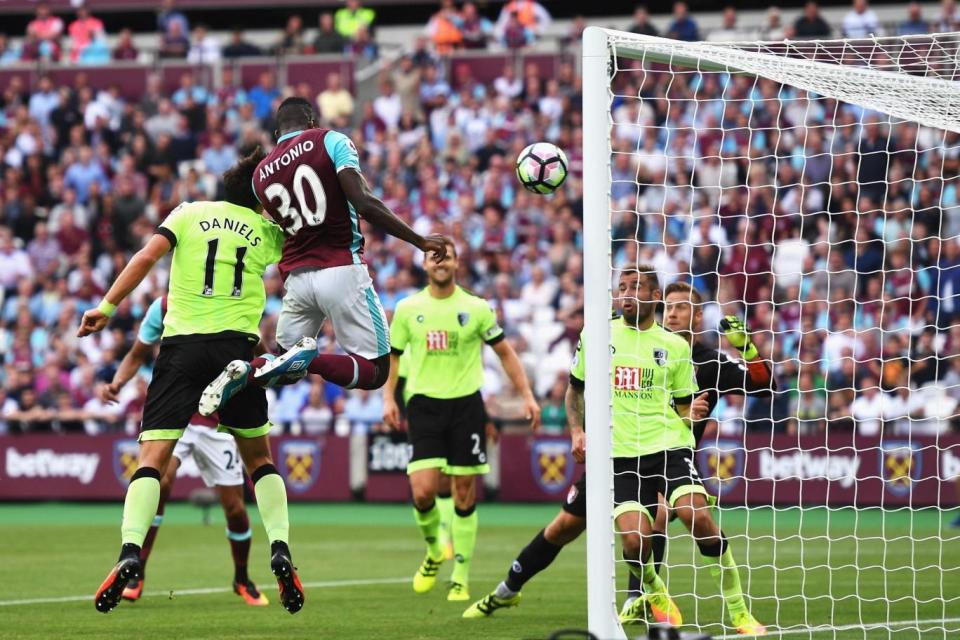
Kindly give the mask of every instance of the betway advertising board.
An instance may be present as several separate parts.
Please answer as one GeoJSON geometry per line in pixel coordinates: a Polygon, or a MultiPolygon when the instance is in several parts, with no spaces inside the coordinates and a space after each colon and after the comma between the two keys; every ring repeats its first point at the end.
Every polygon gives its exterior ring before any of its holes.
{"type": "MultiPolygon", "coordinates": [[[[844,505],[896,507],[957,506],[960,475],[960,436],[872,439],[856,438],[850,433],[807,437],[749,435],[745,438],[719,440],[701,445],[695,460],[707,489],[718,497],[721,505],[844,505]]],[[[0,500],[105,500],[122,498],[128,481],[136,467],[137,444],[134,439],[118,437],[31,435],[23,436],[0,436],[0,500]]],[[[583,469],[572,459],[568,438],[503,435],[500,444],[500,500],[561,502],[583,469]]],[[[324,438],[272,438],[275,462],[285,480],[291,501],[349,500],[349,440],[332,436],[324,438]]],[[[380,441],[370,452],[367,500],[406,500],[406,486],[403,460],[383,454],[401,450],[403,442],[380,441]]],[[[189,460],[181,467],[173,497],[184,498],[203,485],[195,466],[189,460]]]]}
{"type": "MultiPolygon", "coordinates": [[[[122,499],[131,476],[136,469],[138,446],[136,439],[122,437],[71,435],[0,436],[0,500],[89,500],[122,499]]],[[[272,439],[274,462],[285,479],[290,500],[346,500],[350,498],[348,475],[349,443],[343,438],[307,439],[285,437],[272,439]]],[[[187,498],[193,490],[204,486],[193,460],[188,458],[180,467],[173,493],[173,498],[187,498]]]]}
{"type": "MultiPolygon", "coordinates": [[[[804,437],[748,435],[744,438],[726,439],[701,444],[696,456],[697,467],[706,487],[725,505],[779,505],[934,506],[951,507],[960,504],[957,493],[960,476],[960,436],[866,439],[850,433],[804,437]]],[[[574,462],[567,439],[509,435],[501,440],[501,499],[507,501],[558,501],[566,496],[569,486],[582,472],[582,467],[574,462]]]]}

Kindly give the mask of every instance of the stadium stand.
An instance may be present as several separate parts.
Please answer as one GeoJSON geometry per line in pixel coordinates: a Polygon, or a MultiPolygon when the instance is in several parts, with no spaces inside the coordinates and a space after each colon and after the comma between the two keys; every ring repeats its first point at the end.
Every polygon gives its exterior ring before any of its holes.
{"type": "MultiPolygon", "coordinates": [[[[95,385],[111,377],[149,303],[165,291],[166,275],[160,269],[119,309],[108,333],[80,342],[73,336],[80,314],[95,304],[119,268],[179,201],[218,197],[220,172],[252,144],[272,145],[272,112],[283,96],[298,95],[337,113],[320,115],[350,134],[360,150],[365,173],[380,197],[421,232],[451,234],[461,253],[462,281],[490,299],[553,416],[550,425],[563,429],[558,381],[564,379],[582,319],[580,82],[575,49],[553,50],[527,46],[545,32],[557,42],[576,42],[577,21],[551,21],[537,9],[508,10],[495,21],[445,5],[412,51],[378,57],[377,39],[389,29],[351,3],[353,14],[322,14],[315,30],[292,18],[282,33],[254,38],[238,30],[229,37],[188,23],[172,5],[162,15],[148,56],[143,33],[105,37],[99,20],[84,11],[65,30],[39,8],[25,39],[0,39],[0,156],[3,164],[0,221],[0,432],[135,430],[146,384],[128,385],[119,406],[104,406],[94,396],[95,385]],[[520,190],[511,167],[518,150],[535,140],[552,140],[567,151],[572,165],[568,188],[548,200],[520,190]],[[85,53],[109,41],[114,63],[85,53]],[[22,65],[37,59],[94,64],[22,65]],[[244,57],[262,50],[283,53],[281,57],[244,57]],[[373,74],[356,74],[374,59],[373,74]]],[[[794,343],[772,342],[770,331],[754,334],[760,349],[771,348],[780,390],[771,400],[722,401],[723,428],[816,432],[827,422],[870,430],[880,414],[914,418],[914,429],[944,424],[925,413],[925,396],[960,402],[960,351],[960,219],[956,179],[908,174],[922,129],[895,124],[892,154],[871,154],[886,125],[874,123],[860,137],[774,147],[773,139],[752,140],[757,155],[790,155],[810,173],[837,151],[863,158],[829,188],[806,193],[802,217],[782,208],[805,189],[798,172],[776,176],[780,210],[771,210],[773,193],[744,202],[736,186],[768,178],[743,171],[721,177],[725,216],[700,216],[687,190],[666,178],[663,189],[614,191],[621,209],[667,212],[636,228],[634,216],[614,232],[640,255],[617,255],[619,262],[638,258],[656,264],[664,284],[692,269],[695,283],[713,299],[706,323],[714,327],[722,312],[743,314],[738,301],[746,300],[758,328],[770,317],[785,341],[804,339],[802,361],[782,357],[794,343]],[[832,278],[831,290],[858,270],[864,284],[842,311],[806,295],[819,279],[832,278]],[[850,186],[867,177],[898,176],[896,193],[886,194],[886,217],[877,194],[856,194],[850,186]],[[879,385],[852,402],[852,354],[879,385]],[[826,341],[816,338],[833,313],[849,318],[851,331],[826,341]],[[881,344],[868,329],[881,324],[905,331],[881,344]],[[858,241],[828,262],[826,246],[854,237],[858,241]],[[714,244],[730,246],[727,262],[717,265],[714,244]],[[760,223],[741,233],[739,210],[760,223]],[[678,241],[665,249],[650,248],[664,234],[678,241]],[[784,275],[800,265],[805,275],[792,282],[784,275]],[[912,229],[906,217],[909,206],[918,211],[912,229]],[[889,270],[885,282],[871,274],[882,267],[889,270]],[[921,390],[908,402],[902,389],[921,390]]],[[[377,393],[344,395],[341,389],[315,380],[283,388],[271,406],[278,431],[316,433],[334,429],[379,430],[377,393]]],[[[788,37],[824,35],[815,2],[800,17],[716,15],[707,30],[678,3],[672,20],[656,17],[657,29],[677,37],[718,37],[721,29],[747,38],[779,28],[788,37]]],[[[424,282],[418,256],[409,248],[366,228],[366,256],[388,311],[424,282]]],[[[643,171],[664,172],[668,156],[685,155],[705,173],[717,170],[712,147],[663,149],[653,135],[641,141],[643,171]]],[[[518,417],[511,389],[490,355],[486,389],[492,418],[508,422],[518,417]]],[[[914,7],[882,18],[894,33],[956,24],[951,14],[925,21],[914,7]]],[[[279,275],[270,272],[263,335],[271,342],[282,289],[279,275]]],[[[923,147],[935,165],[943,154],[955,169],[960,158],[957,136],[949,134],[946,146],[923,147]]],[[[625,151],[636,148],[642,127],[622,127],[613,147],[625,151]]],[[[663,119],[662,113],[638,114],[625,107],[613,110],[617,122],[663,119]]],[[[745,144],[732,112],[722,118],[728,141],[745,144]]],[[[613,170],[633,181],[638,169],[625,152],[613,170]]],[[[645,32],[651,25],[644,11],[617,19],[645,32]]],[[[853,8],[847,30],[866,14],[853,8]]],[[[662,83],[642,90],[663,93],[662,83]]],[[[789,110],[780,117],[797,126],[789,110]]]]}

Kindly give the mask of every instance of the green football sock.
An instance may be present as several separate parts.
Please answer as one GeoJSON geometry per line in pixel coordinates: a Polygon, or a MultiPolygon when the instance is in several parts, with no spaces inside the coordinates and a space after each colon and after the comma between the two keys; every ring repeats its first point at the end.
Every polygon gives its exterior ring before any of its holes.
{"type": "Polygon", "coordinates": [[[138,547],[142,546],[146,535],[152,523],[158,509],[160,496],[160,474],[156,469],[149,467],[142,467],[135,472],[126,492],[121,530],[123,544],[134,544],[138,547]]]}
{"type": "Polygon", "coordinates": [[[628,567],[632,574],[641,579],[643,583],[645,593],[660,593],[666,591],[666,586],[661,577],[657,573],[651,555],[641,566],[636,562],[627,562],[628,567]]]}
{"type": "Polygon", "coordinates": [[[450,537],[454,513],[454,503],[451,495],[443,496],[439,494],[436,498],[436,505],[440,515],[440,530],[450,537]]]}
{"type": "Polygon", "coordinates": [[[439,560],[442,556],[442,550],[439,541],[440,512],[435,502],[427,511],[421,511],[414,506],[414,517],[419,528],[428,547],[428,552],[431,557],[439,560]]]}
{"type": "Polygon", "coordinates": [[[708,558],[711,562],[710,572],[721,593],[728,611],[732,615],[747,609],[743,594],[738,569],[731,550],[728,545],[723,545],[726,547],[719,557],[708,558]]]}
{"type": "Polygon", "coordinates": [[[455,553],[455,563],[451,578],[452,582],[467,585],[469,580],[469,570],[475,546],[478,527],[478,517],[475,504],[465,510],[456,507],[451,529],[455,553]]]}
{"type": "Polygon", "coordinates": [[[261,518],[263,522],[269,543],[280,541],[285,543],[289,543],[289,522],[286,490],[282,478],[271,463],[257,468],[251,476],[254,481],[254,487],[256,499],[261,518]]]}

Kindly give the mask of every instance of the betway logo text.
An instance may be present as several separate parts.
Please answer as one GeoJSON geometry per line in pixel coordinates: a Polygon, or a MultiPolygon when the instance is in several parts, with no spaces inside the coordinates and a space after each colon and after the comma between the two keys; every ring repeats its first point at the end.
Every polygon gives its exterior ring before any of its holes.
{"type": "Polygon", "coordinates": [[[772,450],[760,450],[760,476],[774,480],[785,479],[798,479],[802,480],[817,479],[836,481],[845,489],[856,484],[860,460],[855,456],[830,455],[801,452],[775,454],[772,450]]]}
{"type": "Polygon", "coordinates": [[[941,473],[941,479],[944,481],[950,481],[956,479],[960,479],[960,455],[955,454],[948,449],[943,451],[940,463],[941,473]]]}
{"type": "Polygon", "coordinates": [[[101,457],[94,453],[58,453],[49,449],[40,449],[34,452],[20,454],[14,447],[7,447],[5,458],[5,474],[11,478],[75,478],[82,484],[87,485],[93,480],[101,457]]]}

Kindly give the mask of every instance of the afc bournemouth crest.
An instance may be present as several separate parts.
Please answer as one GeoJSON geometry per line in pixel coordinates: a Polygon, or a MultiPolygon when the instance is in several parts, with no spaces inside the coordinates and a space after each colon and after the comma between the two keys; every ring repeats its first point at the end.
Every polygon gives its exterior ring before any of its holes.
{"type": "Polygon", "coordinates": [[[302,493],[311,488],[316,481],[319,475],[321,460],[321,448],[318,442],[307,440],[294,440],[281,443],[279,449],[280,469],[289,489],[296,493],[302,493]]]}
{"type": "Polygon", "coordinates": [[[138,467],[138,460],[139,446],[136,439],[125,439],[115,441],[113,445],[113,468],[117,479],[120,484],[124,486],[128,485],[132,476],[138,467]]]}
{"type": "Polygon", "coordinates": [[[919,444],[906,441],[890,441],[882,444],[878,452],[879,456],[880,475],[884,481],[885,486],[893,495],[901,497],[908,496],[911,492],[913,484],[921,479],[922,467],[922,452],[919,444]]]}
{"type": "Polygon", "coordinates": [[[723,496],[737,488],[743,478],[745,458],[745,451],[738,442],[731,440],[719,440],[714,444],[704,445],[697,451],[697,458],[698,466],[703,475],[704,486],[714,495],[723,496]]]}
{"type": "Polygon", "coordinates": [[[656,363],[661,367],[665,365],[667,361],[667,353],[665,349],[659,348],[653,349],[653,357],[656,363]]]}
{"type": "Polygon", "coordinates": [[[470,318],[469,313],[463,312],[458,312],[457,317],[458,322],[461,327],[465,327],[468,323],[470,318]]]}
{"type": "Polygon", "coordinates": [[[565,440],[548,440],[535,442],[531,450],[532,473],[539,487],[547,493],[554,494],[563,491],[571,480],[574,468],[571,452],[570,442],[565,440]]]}

